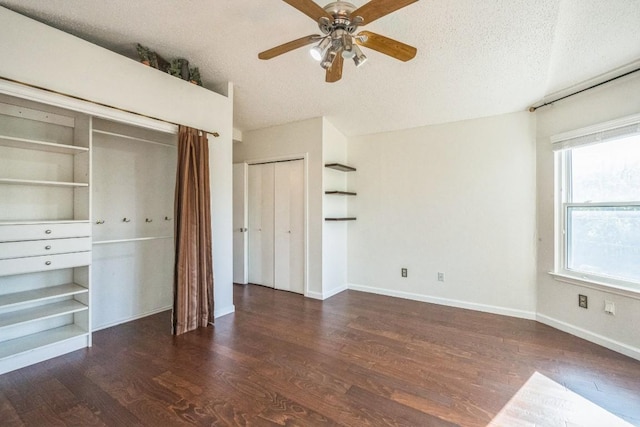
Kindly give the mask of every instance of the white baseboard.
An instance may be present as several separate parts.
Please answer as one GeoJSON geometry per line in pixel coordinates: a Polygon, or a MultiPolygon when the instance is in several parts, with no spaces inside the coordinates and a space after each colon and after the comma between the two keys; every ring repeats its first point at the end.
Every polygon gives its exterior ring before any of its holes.
{"type": "MultiPolygon", "coordinates": [[[[132,321],[172,309],[173,305],[169,306],[163,307],[130,317],[124,318],[99,327],[92,329],[93,332],[108,328],[132,321]]],[[[220,309],[214,309],[214,318],[218,318],[231,313],[235,312],[235,306],[231,305],[220,309]]]]}
{"type": "Polygon", "coordinates": [[[537,314],[536,319],[539,322],[578,337],[638,360],[640,360],[640,349],[617,341],[581,328],[559,320],[550,317],[542,314],[537,314]]]}
{"type": "Polygon", "coordinates": [[[345,284],[337,288],[335,288],[327,292],[323,293],[323,299],[327,299],[342,292],[347,290],[349,285],[345,284]]]}
{"type": "Polygon", "coordinates": [[[319,300],[325,300],[344,291],[348,289],[348,285],[346,284],[339,287],[323,293],[310,291],[305,295],[307,297],[319,300]]]}
{"type": "Polygon", "coordinates": [[[305,295],[305,297],[311,298],[313,299],[322,300],[324,299],[322,293],[318,292],[308,291],[305,295]]]}
{"type": "Polygon", "coordinates": [[[395,297],[436,304],[478,311],[532,320],[536,320],[536,314],[533,312],[483,304],[469,302],[445,298],[435,297],[412,293],[378,288],[355,284],[349,284],[347,289],[395,297]]]}
{"type": "Polygon", "coordinates": [[[235,308],[234,304],[229,306],[217,309],[214,309],[214,318],[218,318],[235,312],[235,308]]]}
{"type": "Polygon", "coordinates": [[[149,311],[144,313],[129,317],[120,319],[116,321],[94,328],[92,328],[92,332],[93,332],[119,325],[125,323],[145,317],[159,313],[165,311],[170,310],[174,307],[171,305],[149,311]]]}

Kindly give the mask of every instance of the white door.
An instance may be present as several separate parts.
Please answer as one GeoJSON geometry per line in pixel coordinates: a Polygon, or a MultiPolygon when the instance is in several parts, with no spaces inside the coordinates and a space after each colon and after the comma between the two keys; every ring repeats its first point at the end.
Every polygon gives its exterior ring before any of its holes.
{"type": "Polygon", "coordinates": [[[249,165],[248,170],[248,277],[249,283],[258,284],[265,286],[274,287],[274,163],[265,164],[249,165]]]}
{"type": "Polygon", "coordinates": [[[304,169],[302,159],[294,161],[280,162],[275,164],[274,179],[275,184],[274,249],[275,254],[274,279],[275,288],[304,294],[304,169]]]}
{"type": "Polygon", "coordinates": [[[248,230],[246,210],[247,202],[247,163],[239,163],[233,165],[233,279],[234,283],[244,284],[248,283],[248,271],[246,267],[248,262],[247,251],[247,243],[248,230]]]}

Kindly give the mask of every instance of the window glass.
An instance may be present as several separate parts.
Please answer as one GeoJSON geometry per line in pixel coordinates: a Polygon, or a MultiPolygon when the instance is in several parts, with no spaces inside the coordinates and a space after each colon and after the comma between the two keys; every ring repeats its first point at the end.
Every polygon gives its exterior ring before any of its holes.
{"type": "Polygon", "coordinates": [[[567,269],[575,271],[640,283],[640,206],[618,207],[581,207],[567,207],[567,269]]]}
{"type": "Polygon", "coordinates": [[[577,148],[571,150],[571,202],[577,203],[598,202],[617,202],[640,201],[640,136],[635,136],[629,138],[577,148]]]}

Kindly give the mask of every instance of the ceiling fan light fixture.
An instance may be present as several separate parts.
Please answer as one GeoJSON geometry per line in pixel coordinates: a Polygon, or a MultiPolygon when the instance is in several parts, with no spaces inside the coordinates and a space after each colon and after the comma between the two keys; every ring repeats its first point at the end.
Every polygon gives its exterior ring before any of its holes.
{"type": "Polygon", "coordinates": [[[325,37],[315,46],[310,49],[310,54],[314,60],[318,61],[318,62],[322,61],[328,48],[330,44],[330,39],[327,37],[325,37]]]}
{"type": "Polygon", "coordinates": [[[322,68],[327,69],[329,69],[332,65],[337,55],[337,50],[333,49],[329,49],[325,54],[325,55],[321,63],[322,68]]]}
{"type": "Polygon", "coordinates": [[[360,67],[362,65],[367,61],[367,57],[361,50],[357,45],[353,45],[353,50],[354,54],[353,59],[354,62],[356,67],[360,67]]]}
{"type": "Polygon", "coordinates": [[[353,39],[351,35],[349,34],[343,34],[342,37],[342,57],[346,59],[351,59],[355,57],[356,55],[353,48],[354,48],[353,39]]]}

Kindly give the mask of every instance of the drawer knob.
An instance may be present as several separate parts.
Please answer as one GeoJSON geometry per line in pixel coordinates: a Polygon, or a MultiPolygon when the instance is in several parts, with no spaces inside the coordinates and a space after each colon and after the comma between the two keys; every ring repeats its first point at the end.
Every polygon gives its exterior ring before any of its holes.
{"type": "Polygon", "coordinates": [[[51,265],[51,261],[47,261],[46,260],[45,265],[49,266],[47,265],[51,265]]]}
{"type": "Polygon", "coordinates": [[[51,248],[50,244],[49,246],[48,244],[46,247],[45,245],[45,250],[50,250],[51,248]]]}
{"type": "Polygon", "coordinates": [[[52,232],[52,230],[51,229],[47,229],[46,231],[45,229],[45,234],[51,234],[52,232]]]}

